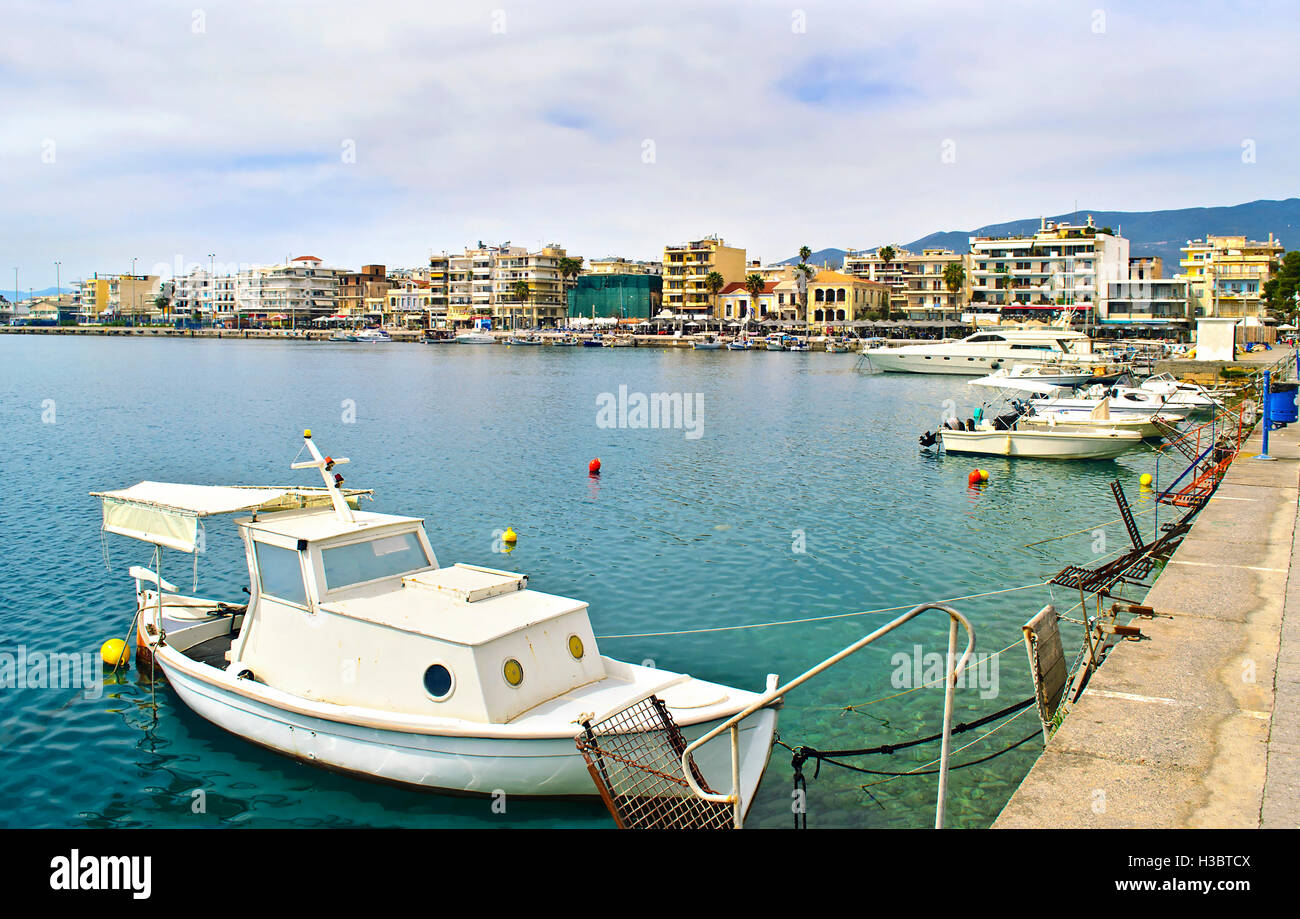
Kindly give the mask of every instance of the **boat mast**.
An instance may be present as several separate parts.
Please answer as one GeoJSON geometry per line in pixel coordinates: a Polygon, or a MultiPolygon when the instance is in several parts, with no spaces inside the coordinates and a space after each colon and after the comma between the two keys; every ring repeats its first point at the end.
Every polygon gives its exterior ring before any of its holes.
{"type": "Polygon", "coordinates": [[[323,457],[313,442],[311,430],[307,429],[303,433],[305,445],[314,460],[290,464],[292,469],[317,468],[322,476],[327,491],[330,495],[335,510],[340,520],[346,523],[354,523],[355,519],[341,487],[343,480],[342,474],[331,474],[334,466],[348,463],[349,459],[341,458],[323,457]]]}

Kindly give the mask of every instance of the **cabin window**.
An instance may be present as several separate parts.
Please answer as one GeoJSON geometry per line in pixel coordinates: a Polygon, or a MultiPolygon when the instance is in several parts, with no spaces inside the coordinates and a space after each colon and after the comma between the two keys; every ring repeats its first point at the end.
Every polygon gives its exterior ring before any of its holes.
{"type": "Polygon", "coordinates": [[[410,532],[323,549],[322,561],[327,591],[379,579],[401,575],[427,568],[430,563],[416,533],[410,532]]]}
{"type": "Polygon", "coordinates": [[[454,680],[451,672],[444,664],[434,664],[427,668],[424,674],[423,681],[426,692],[434,699],[440,701],[448,697],[451,693],[454,686],[454,680]]]}
{"type": "Polygon", "coordinates": [[[523,682],[524,676],[523,668],[518,660],[512,658],[505,661],[503,668],[503,676],[508,685],[512,687],[517,687],[523,682]]]}
{"type": "Polygon", "coordinates": [[[295,604],[306,606],[307,602],[299,553],[293,550],[254,541],[254,550],[259,577],[261,593],[295,604]]]}

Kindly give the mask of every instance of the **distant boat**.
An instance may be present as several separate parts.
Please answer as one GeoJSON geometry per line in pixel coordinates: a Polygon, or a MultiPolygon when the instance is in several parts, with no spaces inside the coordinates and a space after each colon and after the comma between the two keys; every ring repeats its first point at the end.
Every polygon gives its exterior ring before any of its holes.
{"type": "Polygon", "coordinates": [[[532,335],[532,336],[516,337],[512,337],[506,340],[507,346],[540,346],[544,344],[543,340],[540,336],[532,335]]]}
{"type": "Polygon", "coordinates": [[[711,334],[707,334],[701,339],[697,339],[692,342],[692,348],[695,350],[718,350],[723,348],[723,343],[715,336],[711,334]]]}
{"type": "Polygon", "coordinates": [[[581,343],[583,347],[604,347],[603,337],[601,333],[595,333],[593,337],[589,338],[583,339],[581,343]]]}
{"type": "Polygon", "coordinates": [[[740,351],[754,349],[755,346],[750,339],[742,336],[726,344],[726,349],[740,351]]]}
{"type": "Polygon", "coordinates": [[[380,329],[366,329],[357,333],[350,340],[357,342],[378,343],[385,343],[393,341],[391,337],[386,331],[380,329]]]}
{"type": "Polygon", "coordinates": [[[583,343],[575,336],[571,335],[564,335],[559,338],[552,340],[551,344],[555,346],[564,347],[572,347],[579,346],[583,343]]]}
{"type": "Polygon", "coordinates": [[[779,334],[773,334],[766,337],[764,341],[766,350],[771,351],[783,351],[787,350],[786,344],[784,340],[784,336],[779,334]]]}
{"type": "Polygon", "coordinates": [[[811,350],[811,345],[804,339],[797,336],[787,334],[781,337],[786,350],[793,352],[807,352],[811,350]]]}
{"type": "Polygon", "coordinates": [[[460,344],[494,344],[496,340],[490,332],[484,331],[466,331],[459,334],[455,337],[455,343],[460,344]]]}

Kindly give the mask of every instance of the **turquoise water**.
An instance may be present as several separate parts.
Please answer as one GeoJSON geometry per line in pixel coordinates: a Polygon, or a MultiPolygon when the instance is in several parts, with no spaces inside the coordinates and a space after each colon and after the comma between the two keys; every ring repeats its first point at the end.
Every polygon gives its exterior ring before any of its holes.
{"type": "MultiPolygon", "coordinates": [[[[982,459],[991,479],[984,489],[967,488],[972,459],[926,455],[915,441],[953,398],[964,417],[972,406],[961,378],[859,374],[852,355],[121,339],[0,336],[0,422],[4,429],[0,651],[90,651],[128,629],[133,601],[127,566],[148,563],[150,550],[127,539],[100,536],[98,505],[87,493],[148,479],[202,483],[317,484],[289,468],[308,426],[327,453],[349,456],[348,485],[376,489],[375,510],[424,516],[439,559],[523,570],[537,589],[585,599],[598,637],[715,628],[900,606],[1035,583],[1069,562],[1094,560],[1091,531],[1030,549],[1025,544],[1116,517],[1107,484],[1118,474],[1136,499],[1138,473],[1154,469],[1148,452],[1096,464],[982,459]],[[681,429],[604,428],[597,425],[598,396],[642,392],[702,393],[699,437],[681,429]],[[519,532],[518,549],[507,559],[494,550],[506,525],[519,532]],[[587,462],[599,455],[605,468],[598,481],[587,477],[587,462]]],[[[132,671],[93,700],[75,689],[0,689],[0,826],[607,826],[599,804],[511,801],[500,815],[484,800],[420,794],[336,776],[254,748],[190,714],[164,685],[141,682],[132,671]],[[206,796],[206,813],[193,813],[196,789],[206,796]]],[[[941,722],[941,689],[898,693],[893,655],[943,651],[947,621],[929,613],[791,695],[781,716],[781,738],[826,749],[872,746],[932,733],[941,722]],[[881,699],[858,714],[843,706],[881,699]]],[[[781,626],[601,640],[603,653],[755,690],[768,672],[793,676],[890,618],[880,614],[781,626]]],[[[809,784],[809,827],[914,827],[933,822],[934,776],[881,780],[825,766],[809,784]]],[[[1035,740],[1002,757],[951,774],[950,826],[987,826],[1042,746],[1035,740]]],[[[957,602],[976,625],[981,653],[1017,643],[1021,623],[1050,599],[1046,588],[957,602]]],[[[247,578],[233,524],[219,520],[208,527],[208,552],[200,558],[199,593],[238,600],[247,578]]],[[[958,721],[993,712],[1030,694],[1024,652],[1018,643],[997,660],[997,684],[960,691],[958,721]]],[[[790,826],[790,755],[777,747],[750,819],[751,826],[790,826]]],[[[954,763],[985,756],[1033,732],[1033,712],[954,756],[954,763]]],[[[905,771],[938,756],[934,744],[861,764],[882,771],[905,771]]],[[[164,574],[189,586],[190,558],[170,552],[164,574]]],[[[1120,524],[1106,527],[1112,550],[1124,542],[1120,524]]]]}

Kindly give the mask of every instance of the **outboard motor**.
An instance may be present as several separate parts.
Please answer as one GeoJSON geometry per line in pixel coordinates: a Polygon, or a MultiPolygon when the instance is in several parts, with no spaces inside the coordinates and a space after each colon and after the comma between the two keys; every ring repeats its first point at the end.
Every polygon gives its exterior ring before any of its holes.
{"type": "Polygon", "coordinates": [[[928,448],[940,442],[940,438],[938,433],[932,433],[926,430],[918,439],[920,446],[928,448]]]}

